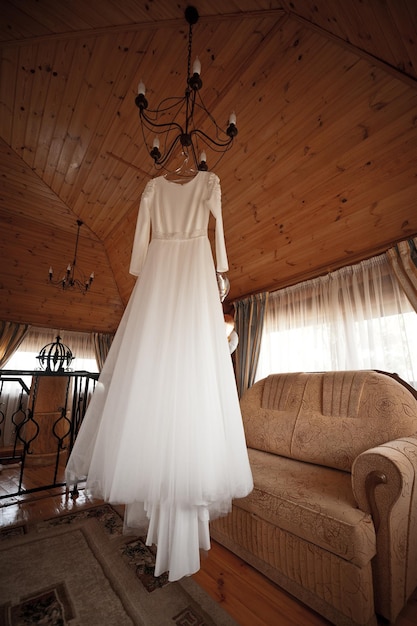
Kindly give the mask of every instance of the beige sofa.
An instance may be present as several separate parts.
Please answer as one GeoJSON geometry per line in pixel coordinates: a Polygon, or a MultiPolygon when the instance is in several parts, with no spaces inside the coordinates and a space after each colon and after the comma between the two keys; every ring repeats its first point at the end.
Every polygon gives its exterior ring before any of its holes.
{"type": "Polygon", "coordinates": [[[374,371],[346,371],[342,372],[276,374],[256,383],[242,398],[241,405],[255,487],[248,497],[234,501],[231,514],[211,523],[211,536],[258,569],[275,582],[338,626],[358,624],[376,624],[376,612],[393,623],[417,585],[417,399],[410,389],[390,375],[374,371]]]}

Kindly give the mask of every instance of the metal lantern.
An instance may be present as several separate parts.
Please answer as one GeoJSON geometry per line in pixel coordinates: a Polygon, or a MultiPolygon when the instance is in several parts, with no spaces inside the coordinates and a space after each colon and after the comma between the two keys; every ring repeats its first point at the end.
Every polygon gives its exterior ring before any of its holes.
{"type": "Polygon", "coordinates": [[[68,369],[74,357],[69,347],[62,343],[60,336],[57,336],[55,342],[45,345],[40,351],[39,355],[36,357],[39,361],[41,368],[48,372],[61,372],[68,369]]]}

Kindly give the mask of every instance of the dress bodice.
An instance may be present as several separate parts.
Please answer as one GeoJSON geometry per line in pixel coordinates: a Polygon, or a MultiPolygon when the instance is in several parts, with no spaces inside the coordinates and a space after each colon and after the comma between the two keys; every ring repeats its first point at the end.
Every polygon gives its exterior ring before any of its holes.
{"type": "Polygon", "coordinates": [[[142,195],[136,229],[130,268],[130,273],[138,276],[145,260],[151,233],[153,239],[167,239],[184,240],[207,236],[208,221],[211,212],[216,220],[216,251],[217,271],[227,271],[228,265],[224,239],[221,205],[221,192],[219,178],[212,172],[199,172],[194,178],[183,184],[176,183],[168,180],[163,176],[152,179],[148,182],[142,195]]]}

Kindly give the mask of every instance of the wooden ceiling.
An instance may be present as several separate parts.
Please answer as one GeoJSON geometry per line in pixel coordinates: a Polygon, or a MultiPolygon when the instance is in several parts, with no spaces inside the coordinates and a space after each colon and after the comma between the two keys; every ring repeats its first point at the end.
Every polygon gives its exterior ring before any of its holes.
{"type": "MultiPolygon", "coordinates": [[[[230,301],[258,291],[278,289],[382,252],[398,241],[417,234],[417,2],[413,0],[194,0],[201,17],[194,30],[193,51],[202,62],[203,100],[220,124],[226,123],[230,110],[236,110],[239,132],[235,145],[215,169],[222,183],[224,225],[230,266],[230,301]]],[[[183,15],[188,2],[123,0],[2,0],[0,110],[0,319],[71,330],[113,332],[117,327],[135,281],[128,270],[140,196],[149,178],[158,175],[142,142],[134,96],[140,79],[146,82],[148,99],[155,105],[163,98],[184,93],[188,28],[183,15]],[[47,283],[48,267],[63,268],[73,256],[77,219],[83,220],[79,246],[79,267],[96,275],[90,294],[57,291],[47,283]]]]}

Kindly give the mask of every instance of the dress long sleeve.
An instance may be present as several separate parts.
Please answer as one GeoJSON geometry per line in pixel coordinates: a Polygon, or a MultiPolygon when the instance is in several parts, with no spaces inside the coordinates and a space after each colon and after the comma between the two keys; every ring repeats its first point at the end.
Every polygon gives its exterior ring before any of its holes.
{"type": "Polygon", "coordinates": [[[229,270],[224,234],[221,199],[221,190],[219,178],[215,175],[212,175],[209,186],[208,205],[216,221],[215,232],[216,265],[217,271],[220,272],[225,272],[229,270]]]}
{"type": "Polygon", "coordinates": [[[154,181],[150,180],[146,186],[141,198],[134,239],[129,272],[133,275],[137,276],[141,273],[145,260],[149,246],[151,223],[151,213],[150,208],[153,195],[153,187],[154,181]]]}

